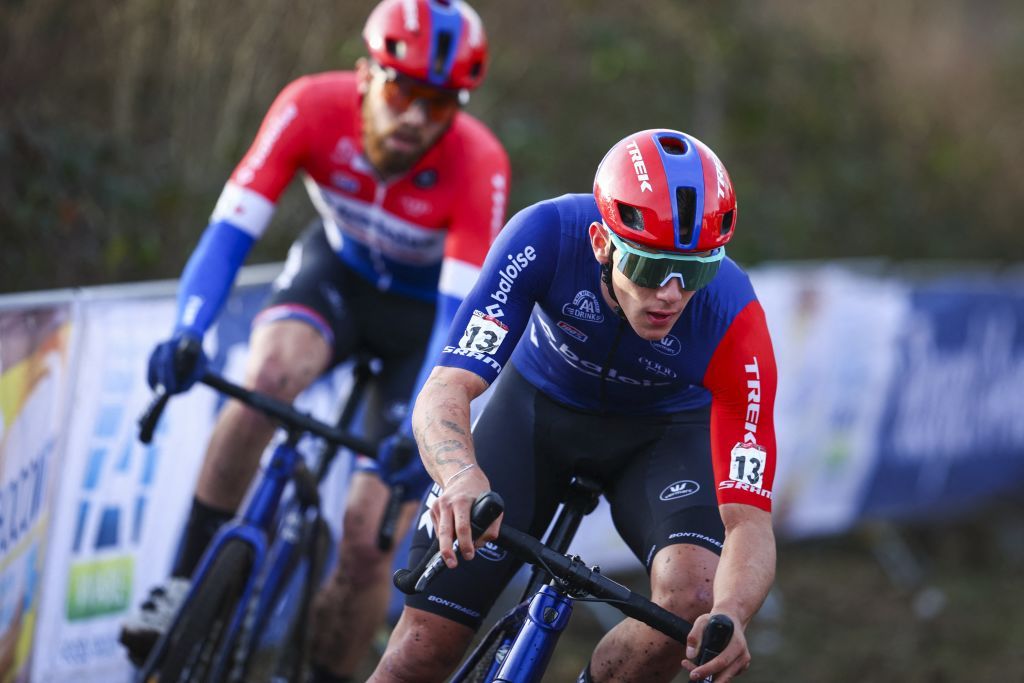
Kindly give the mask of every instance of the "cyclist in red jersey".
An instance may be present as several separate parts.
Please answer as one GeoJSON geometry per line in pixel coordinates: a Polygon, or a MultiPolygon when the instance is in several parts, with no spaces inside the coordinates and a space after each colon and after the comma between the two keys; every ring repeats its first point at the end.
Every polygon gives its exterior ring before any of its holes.
{"type": "MultiPolygon", "coordinates": [[[[381,359],[382,367],[370,392],[362,431],[371,438],[384,439],[379,463],[361,462],[348,491],[338,567],[316,596],[313,612],[314,662],[323,680],[345,680],[356,668],[386,613],[392,553],[378,550],[375,537],[391,484],[403,483],[406,493],[396,535],[404,534],[429,479],[417,457],[409,466],[400,464],[400,435],[408,430],[408,402],[432,365],[457,307],[473,285],[490,244],[505,220],[509,158],[492,132],[461,109],[485,75],[488,45],[479,16],[461,0],[383,0],[372,12],[362,33],[369,55],[357,62],[355,71],[322,73],[297,79],[281,92],[268,112],[254,142],[227,182],[202,238],[182,274],[172,337],[155,348],[149,364],[149,383],[175,393],[188,389],[200,377],[206,358],[191,368],[178,367],[175,350],[183,340],[200,340],[219,313],[245,256],[269,223],[280,195],[299,172],[319,217],[292,246],[269,303],[254,321],[244,384],[288,402],[328,370],[361,349],[381,359]]],[[[170,620],[206,547],[218,528],[235,514],[275,427],[264,416],[232,402],[220,413],[202,465],[185,534],[168,584],[155,589],[120,634],[134,660],[142,659],[170,620]]]]}
{"type": "Polygon", "coordinates": [[[686,668],[692,679],[732,680],[750,664],[745,628],[766,597],[775,573],[775,547],[770,514],[776,455],[773,414],[777,374],[767,323],[748,276],[724,252],[736,229],[737,203],[731,180],[719,158],[698,139],[671,129],[634,132],[613,147],[598,167],[592,194],[565,194],[517,212],[492,247],[478,281],[455,318],[440,359],[416,400],[413,424],[422,457],[436,484],[425,500],[410,551],[410,563],[426,552],[435,531],[447,567],[422,593],[410,596],[372,681],[440,681],[451,672],[498,594],[519,567],[511,555],[482,545],[497,532],[499,521],[474,545],[469,524],[471,505],[485,491],[496,490],[506,502],[502,522],[539,537],[549,525],[572,475],[583,475],[601,484],[618,533],[649,574],[652,600],[694,624],[685,647],[635,619],[626,619],[605,635],[577,681],[669,681],[686,668]],[[720,655],[696,669],[692,662],[705,624],[716,614],[728,615],[736,626],[731,641],[720,655]],[[469,404],[494,381],[493,395],[470,431],[469,404]]]}

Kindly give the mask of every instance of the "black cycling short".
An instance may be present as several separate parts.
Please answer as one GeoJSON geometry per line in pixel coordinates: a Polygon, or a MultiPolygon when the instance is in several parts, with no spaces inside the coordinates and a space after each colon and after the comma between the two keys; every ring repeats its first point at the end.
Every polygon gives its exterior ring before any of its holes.
{"type": "Polygon", "coordinates": [[[308,227],[290,249],[284,269],[274,282],[272,295],[256,322],[293,318],[304,320],[319,330],[334,347],[332,366],[345,361],[358,351],[381,359],[381,370],[368,385],[364,406],[363,434],[369,439],[376,440],[394,432],[407,414],[409,400],[422,365],[433,327],[436,308],[434,304],[380,290],[345,265],[329,245],[320,222],[316,221],[308,227]]]}
{"type": "MultiPolygon", "coordinates": [[[[725,533],[717,505],[711,461],[709,407],[667,415],[635,416],[591,414],[556,403],[534,387],[510,364],[503,372],[473,432],[477,460],[494,488],[506,503],[504,522],[539,537],[547,528],[563,498],[565,486],[573,474],[588,475],[602,483],[617,531],[647,570],[658,549],[685,542],[720,553],[725,533]]],[[[461,562],[455,570],[441,572],[425,593],[407,597],[406,604],[476,628],[520,565],[502,551],[483,550],[470,562],[461,562]]],[[[418,560],[432,539],[426,525],[419,525],[412,541],[410,564],[418,560]]],[[[420,516],[436,499],[436,485],[427,497],[420,516]]]]}

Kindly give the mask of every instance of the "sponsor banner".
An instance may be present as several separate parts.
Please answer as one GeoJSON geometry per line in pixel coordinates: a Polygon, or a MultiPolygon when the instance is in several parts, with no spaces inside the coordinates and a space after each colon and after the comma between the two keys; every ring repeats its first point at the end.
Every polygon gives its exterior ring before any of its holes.
{"type": "Polygon", "coordinates": [[[137,604],[144,592],[166,576],[204,443],[214,405],[213,393],[199,388],[169,403],[151,446],[137,441],[136,419],[151,398],[144,379],[148,352],[167,332],[174,313],[174,301],[169,297],[157,300],[108,299],[80,303],[77,319],[79,363],[70,415],[60,497],[55,512],[55,525],[43,587],[44,599],[39,628],[47,637],[39,640],[33,680],[129,681],[130,668],[116,639],[121,619],[137,604]]]}
{"type": "MultiPolygon", "coordinates": [[[[135,611],[149,590],[167,578],[191,501],[195,480],[216,415],[226,400],[202,384],[170,400],[150,446],[138,442],[136,420],[152,398],[144,376],[150,350],[167,335],[176,304],[172,296],[135,298],[127,287],[124,296],[79,303],[79,356],[83,361],[78,369],[70,419],[61,491],[43,583],[44,604],[38,628],[48,636],[37,643],[33,680],[129,681],[132,672],[117,637],[122,620],[135,611]]],[[[251,320],[268,292],[266,285],[239,288],[229,301],[216,326],[206,335],[204,346],[213,368],[237,382],[242,380],[251,320]]],[[[341,371],[317,383],[298,402],[301,408],[322,418],[332,420],[352,374],[341,371]]],[[[324,496],[328,520],[337,530],[341,483],[348,468],[335,468],[330,478],[333,492],[324,496]]]]}
{"type": "Polygon", "coordinates": [[[41,577],[48,561],[46,548],[53,526],[52,506],[61,475],[60,450],[71,374],[69,370],[71,342],[70,305],[61,304],[0,311],[0,492],[0,680],[21,683],[29,680],[29,672],[38,642],[36,638],[41,596],[41,577]]]}
{"type": "Polygon", "coordinates": [[[766,313],[778,365],[778,389],[775,412],[777,443],[777,467],[773,493],[773,516],[781,535],[799,536],[842,532],[856,521],[876,455],[875,439],[895,360],[895,341],[907,312],[907,286],[893,280],[859,275],[844,268],[826,264],[819,266],[765,268],[754,271],[751,278],[766,313]]]}
{"type": "Polygon", "coordinates": [[[952,279],[915,289],[909,298],[910,308],[896,338],[896,360],[890,389],[882,401],[885,407],[878,442],[879,457],[868,485],[861,515],[872,517],[915,517],[957,513],[997,496],[1024,488],[1024,286],[1024,282],[994,279],[984,282],[952,279]]]}

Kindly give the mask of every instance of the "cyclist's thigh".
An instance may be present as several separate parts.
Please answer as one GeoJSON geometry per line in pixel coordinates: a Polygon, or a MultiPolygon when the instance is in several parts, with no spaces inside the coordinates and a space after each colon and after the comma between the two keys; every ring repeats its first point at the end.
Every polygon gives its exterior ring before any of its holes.
{"type": "Polygon", "coordinates": [[[407,415],[418,375],[422,367],[434,323],[436,308],[434,304],[386,292],[380,292],[365,282],[365,292],[354,299],[353,316],[357,321],[360,347],[377,357],[381,363],[380,373],[372,379],[366,393],[363,423],[363,432],[368,438],[376,440],[395,432],[407,415]]]}
{"type": "Polygon", "coordinates": [[[614,524],[628,546],[649,571],[654,557],[659,550],[673,544],[690,543],[720,555],[725,531],[718,511],[711,460],[709,421],[709,410],[705,408],[667,417],[658,437],[642,457],[633,458],[618,474],[606,494],[611,506],[614,524]]]}
{"type": "MultiPolygon", "coordinates": [[[[493,395],[473,430],[477,460],[493,488],[505,500],[504,522],[539,536],[548,525],[558,504],[558,488],[568,474],[546,465],[547,455],[536,449],[536,411],[537,391],[524,380],[513,367],[509,365],[498,380],[493,395]]],[[[471,562],[461,561],[456,569],[442,572],[425,594],[407,597],[408,606],[439,615],[476,629],[520,564],[506,552],[489,543],[471,562]]],[[[411,564],[419,558],[434,538],[429,511],[441,490],[435,483],[413,523],[415,528],[410,555],[411,564]]]]}
{"type": "Polygon", "coordinates": [[[342,361],[350,355],[355,347],[357,338],[352,317],[350,299],[354,298],[353,287],[357,277],[344,264],[331,248],[324,235],[321,225],[318,221],[306,228],[298,240],[292,244],[283,270],[274,281],[270,298],[264,308],[256,317],[253,324],[255,330],[282,321],[292,321],[306,325],[318,335],[332,352],[326,367],[330,367],[342,361]]]}

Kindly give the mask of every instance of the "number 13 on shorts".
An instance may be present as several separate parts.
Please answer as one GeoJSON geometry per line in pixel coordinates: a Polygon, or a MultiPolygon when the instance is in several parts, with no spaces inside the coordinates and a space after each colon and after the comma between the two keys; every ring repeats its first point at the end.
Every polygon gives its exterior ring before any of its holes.
{"type": "Polygon", "coordinates": [[[508,332],[508,327],[497,319],[478,310],[474,310],[471,318],[459,343],[460,348],[476,352],[492,355],[497,351],[508,332]]]}
{"type": "Polygon", "coordinates": [[[731,452],[730,465],[730,479],[747,484],[755,488],[761,488],[765,458],[765,449],[758,444],[745,442],[735,444],[731,452]]]}

